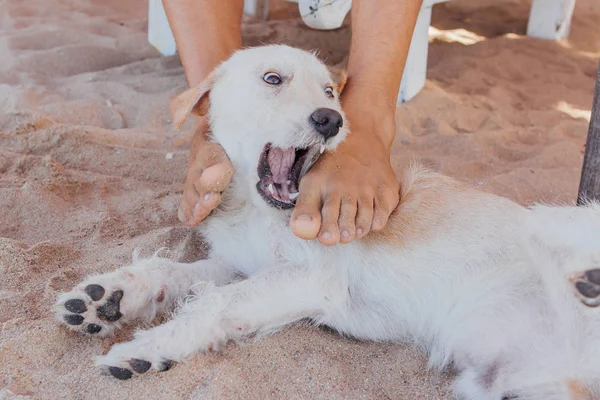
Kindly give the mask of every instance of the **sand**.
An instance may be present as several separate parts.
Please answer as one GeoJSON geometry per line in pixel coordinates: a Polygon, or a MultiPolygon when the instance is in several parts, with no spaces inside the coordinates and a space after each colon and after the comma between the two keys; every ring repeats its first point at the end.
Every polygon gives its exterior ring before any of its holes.
{"type": "MultiPolygon", "coordinates": [[[[122,383],[92,367],[93,358],[131,336],[131,327],[112,339],[87,338],[66,331],[54,321],[50,308],[58,292],[70,288],[90,272],[106,271],[128,263],[136,246],[146,254],[167,246],[169,258],[188,261],[203,256],[202,238],[175,219],[188,157],[190,124],[180,133],[171,128],[167,101],[186,86],[178,57],[162,57],[146,42],[147,2],[142,0],[7,0],[0,3],[0,237],[0,398],[81,399],[113,398],[208,399],[212,398],[447,399],[449,376],[427,373],[425,357],[407,346],[356,342],[323,330],[297,326],[255,343],[230,344],[223,354],[202,355],[163,374],[151,374],[122,383]]],[[[527,204],[538,201],[572,202],[576,196],[600,47],[600,3],[595,0],[577,0],[570,40],[559,42],[535,40],[525,36],[530,1],[514,0],[453,1],[434,7],[427,87],[411,103],[398,106],[394,162],[401,165],[411,153],[423,159],[430,167],[481,188],[527,204]]],[[[249,45],[286,42],[306,49],[319,48],[329,64],[345,64],[350,37],[349,22],[335,32],[319,32],[305,28],[298,17],[295,4],[274,2],[270,22],[244,18],[244,41],[249,45]]]]}

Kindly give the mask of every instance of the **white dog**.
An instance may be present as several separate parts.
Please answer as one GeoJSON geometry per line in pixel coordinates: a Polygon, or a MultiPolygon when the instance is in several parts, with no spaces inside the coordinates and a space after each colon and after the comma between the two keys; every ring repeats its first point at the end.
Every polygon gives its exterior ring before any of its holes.
{"type": "Polygon", "coordinates": [[[89,277],[70,292],[61,294],[56,305],[58,319],[72,330],[103,337],[133,319],[152,320],[157,313],[179,305],[177,312],[169,322],[137,333],[133,341],[117,344],[96,362],[118,379],[127,379],[150,370],[162,371],[200,351],[215,349],[230,340],[273,331],[305,318],[361,340],[411,342],[428,353],[432,368],[452,367],[459,373],[453,389],[459,398],[475,400],[526,399],[600,399],[600,308],[600,259],[600,206],[524,208],[504,198],[480,192],[448,178],[414,166],[403,177],[400,203],[384,230],[346,244],[329,247],[295,237],[288,226],[299,180],[323,150],[332,151],[348,132],[338,98],[344,82],[333,83],[330,71],[313,54],[281,45],[241,50],[218,67],[203,84],[184,93],[176,100],[175,119],[180,124],[190,112],[209,115],[213,138],[223,146],[236,170],[231,185],[223,194],[223,203],[200,227],[211,248],[209,259],[185,265],[154,257],[106,274],[89,277]]]}

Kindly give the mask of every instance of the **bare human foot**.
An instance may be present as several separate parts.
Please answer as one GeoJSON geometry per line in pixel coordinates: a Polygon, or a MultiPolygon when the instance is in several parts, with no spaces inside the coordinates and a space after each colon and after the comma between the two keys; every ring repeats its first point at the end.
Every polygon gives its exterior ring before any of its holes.
{"type": "Polygon", "coordinates": [[[348,64],[348,82],[341,96],[343,107],[351,133],[334,154],[326,154],[302,180],[296,205],[291,222],[291,228],[296,236],[306,239],[318,238],[322,244],[348,243],[356,237],[362,237],[372,230],[380,230],[384,228],[399,199],[399,185],[390,164],[390,149],[395,133],[395,110],[397,97],[412,35],[422,0],[399,1],[389,0],[375,2],[365,1],[352,1],[352,39],[348,64]]]}
{"type": "Polygon", "coordinates": [[[379,108],[373,113],[364,112],[364,107],[359,108],[347,103],[344,105],[351,132],[346,141],[341,144],[334,153],[326,153],[303,178],[300,184],[299,194],[291,221],[291,227],[295,235],[304,239],[313,239],[317,237],[322,244],[331,245],[350,242],[355,238],[364,237],[371,230],[377,231],[384,228],[391,213],[399,202],[399,184],[390,163],[390,149],[395,132],[394,109],[379,108]]]}

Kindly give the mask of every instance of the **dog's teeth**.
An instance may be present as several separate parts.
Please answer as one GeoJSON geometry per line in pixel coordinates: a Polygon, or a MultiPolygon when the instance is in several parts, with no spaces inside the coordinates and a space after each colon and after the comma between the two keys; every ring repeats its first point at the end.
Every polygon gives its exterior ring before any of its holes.
{"type": "Polygon", "coordinates": [[[323,145],[321,145],[320,148],[320,154],[322,154],[325,150],[325,146],[323,145]]]}
{"type": "Polygon", "coordinates": [[[291,193],[290,192],[289,197],[291,200],[295,200],[299,195],[299,193],[297,192],[295,193],[291,193]]]}
{"type": "Polygon", "coordinates": [[[274,188],[272,183],[270,184],[269,184],[268,188],[269,192],[273,195],[275,194],[274,192],[274,188]]]}

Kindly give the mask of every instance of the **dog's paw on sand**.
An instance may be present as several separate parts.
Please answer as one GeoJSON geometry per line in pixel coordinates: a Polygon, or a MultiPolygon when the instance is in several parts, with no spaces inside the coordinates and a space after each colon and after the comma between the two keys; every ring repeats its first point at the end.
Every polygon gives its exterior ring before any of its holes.
{"type": "Polygon", "coordinates": [[[102,337],[110,335],[123,324],[138,318],[148,320],[154,318],[157,309],[153,303],[161,302],[164,297],[164,292],[152,293],[144,278],[134,270],[126,267],[109,273],[90,277],[69,292],[60,294],[54,306],[57,319],[68,328],[78,332],[102,337]]]}
{"type": "Polygon", "coordinates": [[[575,289],[575,293],[582,303],[590,307],[596,307],[600,306],[600,267],[595,269],[591,269],[577,275],[572,281],[575,289]]]}
{"type": "Polygon", "coordinates": [[[163,372],[169,370],[174,363],[173,361],[160,357],[152,346],[153,342],[149,342],[142,340],[136,339],[129,342],[114,345],[107,354],[96,359],[96,365],[103,368],[114,377],[120,380],[126,380],[131,378],[135,375],[143,374],[151,370],[159,372],[163,372]]]}

